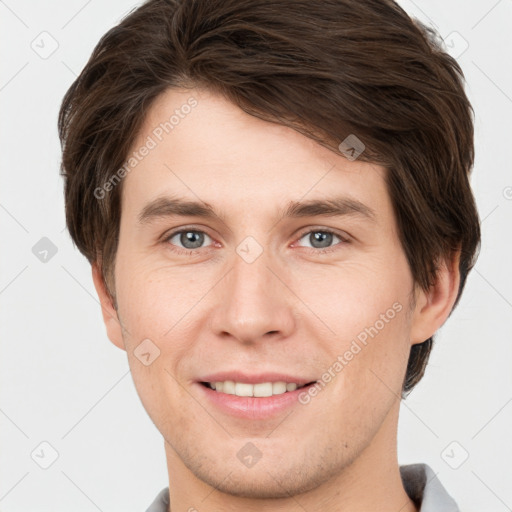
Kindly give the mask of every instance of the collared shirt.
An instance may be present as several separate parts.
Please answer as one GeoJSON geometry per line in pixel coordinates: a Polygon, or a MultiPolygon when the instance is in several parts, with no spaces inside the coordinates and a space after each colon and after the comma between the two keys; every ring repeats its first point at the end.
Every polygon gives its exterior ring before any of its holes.
{"type": "MultiPolygon", "coordinates": [[[[405,490],[420,512],[460,512],[460,509],[452,498],[447,492],[433,471],[427,464],[420,463],[399,466],[403,484],[405,490]]],[[[168,512],[169,508],[169,488],[165,487],[157,496],[146,512],[168,512]]]]}

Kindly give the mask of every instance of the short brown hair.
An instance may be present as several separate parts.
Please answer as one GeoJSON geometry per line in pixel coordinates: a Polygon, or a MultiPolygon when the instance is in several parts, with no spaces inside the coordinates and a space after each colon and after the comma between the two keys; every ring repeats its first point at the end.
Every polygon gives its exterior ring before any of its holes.
{"type": "MultiPolygon", "coordinates": [[[[464,92],[464,75],[456,60],[444,52],[436,33],[408,15],[390,0],[182,0],[148,0],[102,37],[84,69],[65,94],[59,116],[59,132],[63,150],[62,168],[65,184],[66,222],[73,241],[91,263],[101,259],[103,279],[115,304],[114,267],[120,221],[122,182],[98,199],[94,193],[120,169],[153,101],[168,88],[199,86],[220,93],[252,116],[291,127],[339,154],[340,142],[353,133],[367,147],[358,158],[387,167],[387,185],[398,224],[399,234],[415,282],[425,290],[434,282],[439,262],[460,250],[460,285],[457,304],[468,273],[474,264],[480,241],[479,218],[468,180],[474,157],[472,108],[464,92]]],[[[404,397],[422,377],[433,343],[433,337],[412,347],[402,391],[404,397]]]]}

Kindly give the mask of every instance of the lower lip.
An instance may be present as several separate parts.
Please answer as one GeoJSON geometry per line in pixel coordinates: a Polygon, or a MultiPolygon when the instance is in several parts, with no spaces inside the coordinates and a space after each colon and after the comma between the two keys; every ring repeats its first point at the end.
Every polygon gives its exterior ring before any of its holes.
{"type": "Polygon", "coordinates": [[[197,384],[208,399],[219,409],[225,413],[239,418],[256,420],[261,419],[266,419],[276,415],[298,403],[298,397],[303,392],[307,392],[309,388],[312,384],[293,391],[268,397],[240,397],[235,395],[218,392],[197,382],[197,384]]]}

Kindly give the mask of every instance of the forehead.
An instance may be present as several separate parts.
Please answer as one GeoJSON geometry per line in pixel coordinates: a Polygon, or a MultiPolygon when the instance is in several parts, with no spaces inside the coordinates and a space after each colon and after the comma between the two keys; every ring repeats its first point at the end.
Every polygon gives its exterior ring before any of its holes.
{"type": "Polygon", "coordinates": [[[169,89],[157,98],[149,110],[129,154],[135,165],[126,175],[123,187],[123,211],[126,206],[141,209],[150,201],[166,195],[176,195],[213,204],[221,202],[224,207],[236,206],[261,211],[292,200],[311,199],[344,195],[351,199],[371,204],[373,209],[384,210],[390,205],[384,180],[385,169],[375,164],[356,160],[350,161],[341,154],[337,154],[290,128],[274,123],[267,122],[248,114],[221,96],[203,89],[169,89]]]}

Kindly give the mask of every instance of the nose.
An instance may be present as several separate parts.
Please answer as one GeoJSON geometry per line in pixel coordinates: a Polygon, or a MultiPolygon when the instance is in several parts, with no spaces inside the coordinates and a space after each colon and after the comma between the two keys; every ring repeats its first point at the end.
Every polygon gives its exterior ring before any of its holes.
{"type": "Polygon", "coordinates": [[[263,252],[254,262],[249,262],[235,253],[233,257],[233,264],[230,270],[216,287],[215,297],[216,303],[210,319],[211,327],[216,335],[226,338],[231,337],[246,345],[255,344],[262,340],[272,338],[276,340],[288,337],[294,331],[297,315],[292,311],[296,303],[296,299],[290,290],[286,274],[267,252],[263,252]]]}

